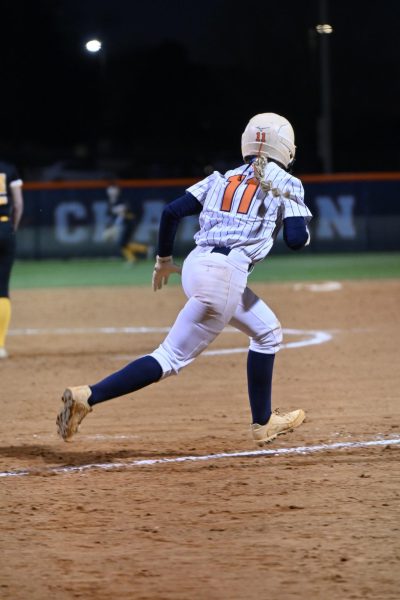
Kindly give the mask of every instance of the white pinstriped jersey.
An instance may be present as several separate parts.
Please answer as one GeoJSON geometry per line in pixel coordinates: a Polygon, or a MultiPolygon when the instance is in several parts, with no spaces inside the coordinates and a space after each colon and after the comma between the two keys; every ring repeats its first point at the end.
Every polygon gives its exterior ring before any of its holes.
{"type": "Polygon", "coordinates": [[[281,195],[274,196],[272,192],[264,192],[259,185],[251,165],[243,165],[233,170],[228,171],[223,175],[216,171],[208,177],[187,189],[203,206],[199,219],[200,229],[195,236],[196,244],[200,246],[224,246],[243,250],[254,263],[262,260],[269,252],[282,224],[282,220],[288,217],[299,216],[305,217],[308,223],[312,215],[304,202],[304,191],[301,181],[290,174],[273,162],[268,162],[265,171],[265,180],[271,182],[272,189],[280,189],[281,195]],[[282,194],[290,192],[290,199],[282,194]]]}

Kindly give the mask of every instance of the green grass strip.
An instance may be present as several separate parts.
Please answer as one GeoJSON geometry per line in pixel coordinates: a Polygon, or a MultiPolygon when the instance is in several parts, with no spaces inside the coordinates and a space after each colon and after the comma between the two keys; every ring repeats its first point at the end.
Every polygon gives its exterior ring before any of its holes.
{"type": "MultiPolygon", "coordinates": [[[[358,279],[400,278],[400,253],[325,254],[292,254],[288,255],[271,255],[257,266],[251,274],[249,280],[255,282],[316,281],[358,279]]],[[[23,261],[16,261],[11,278],[11,289],[20,289],[99,286],[150,286],[154,260],[141,261],[131,266],[120,259],[102,259],[23,261]]],[[[180,278],[174,275],[169,279],[172,285],[179,283],[180,278]]],[[[176,262],[182,262],[181,258],[176,262]]]]}

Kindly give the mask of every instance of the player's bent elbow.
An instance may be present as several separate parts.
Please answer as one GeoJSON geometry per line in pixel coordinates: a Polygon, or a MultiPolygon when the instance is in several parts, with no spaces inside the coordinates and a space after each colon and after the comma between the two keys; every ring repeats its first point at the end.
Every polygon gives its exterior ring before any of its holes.
{"type": "Polygon", "coordinates": [[[310,236],[309,237],[309,232],[303,217],[291,217],[284,220],[284,229],[283,234],[286,245],[292,250],[299,250],[308,245],[310,236]]]}
{"type": "Polygon", "coordinates": [[[176,218],[176,215],[174,209],[170,204],[166,204],[163,209],[162,214],[164,216],[168,218],[172,218],[172,219],[176,218]]]}

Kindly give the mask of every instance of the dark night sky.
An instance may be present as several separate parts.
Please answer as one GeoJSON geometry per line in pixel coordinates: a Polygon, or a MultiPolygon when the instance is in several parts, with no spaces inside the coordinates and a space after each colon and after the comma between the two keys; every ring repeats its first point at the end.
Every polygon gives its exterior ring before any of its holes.
{"type": "MultiPolygon", "coordinates": [[[[321,172],[322,166],[317,144],[317,122],[320,111],[319,38],[314,28],[318,21],[318,0],[294,0],[241,3],[234,0],[68,0],[3,0],[0,77],[3,83],[1,155],[17,161],[27,171],[62,160],[80,156],[84,166],[116,168],[121,176],[166,175],[198,175],[205,165],[240,162],[240,136],[249,118],[257,112],[275,111],[288,117],[295,127],[298,149],[297,172],[321,172]],[[104,54],[90,55],[84,51],[84,42],[94,36],[103,40],[104,54]]],[[[333,154],[334,171],[400,170],[399,130],[400,54],[399,33],[400,2],[394,1],[329,0],[329,16],[335,32],[329,37],[331,64],[333,154]]]]}

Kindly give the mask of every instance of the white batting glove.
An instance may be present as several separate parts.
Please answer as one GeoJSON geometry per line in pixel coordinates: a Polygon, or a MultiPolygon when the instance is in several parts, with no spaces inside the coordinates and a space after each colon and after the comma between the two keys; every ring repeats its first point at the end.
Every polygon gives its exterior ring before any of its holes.
{"type": "Polygon", "coordinates": [[[163,284],[167,285],[169,276],[173,273],[181,273],[181,267],[177,265],[173,262],[172,256],[166,257],[161,257],[157,256],[156,261],[153,272],[152,280],[153,290],[156,291],[162,288],[163,284]]]}

